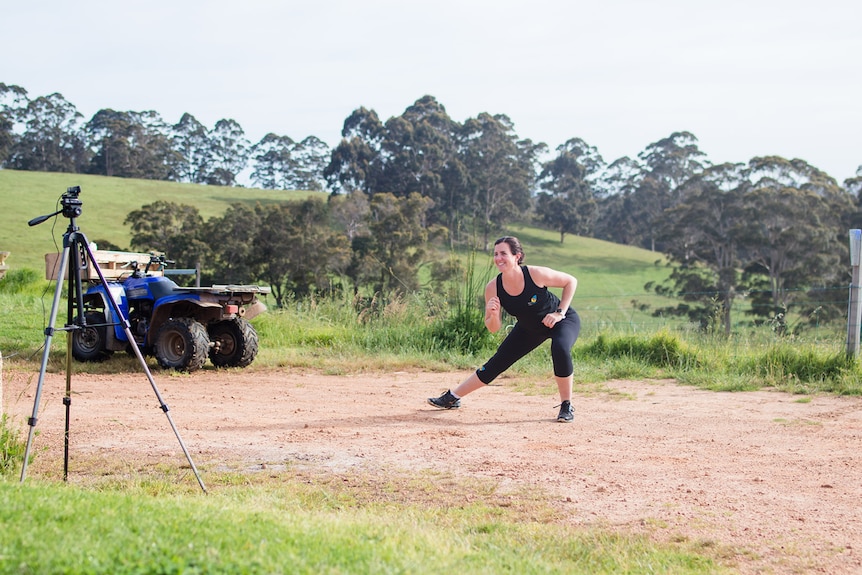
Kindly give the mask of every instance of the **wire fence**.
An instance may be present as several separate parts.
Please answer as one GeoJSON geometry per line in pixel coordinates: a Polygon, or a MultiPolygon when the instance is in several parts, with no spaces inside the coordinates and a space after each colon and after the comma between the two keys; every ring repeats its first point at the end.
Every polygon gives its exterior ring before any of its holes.
{"type": "Polygon", "coordinates": [[[730,315],[730,335],[726,336],[720,321],[719,307],[707,326],[686,316],[660,312],[663,308],[675,307],[692,295],[692,308],[702,305],[703,296],[720,294],[689,293],[672,298],[645,291],[636,293],[590,294],[578,293],[572,303],[581,318],[583,336],[594,337],[600,334],[648,335],[666,330],[687,339],[699,341],[719,337],[728,344],[743,346],[784,342],[807,343],[826,348],[844,349],[847,342],[848,286],[831,286],[812,289],[787,290],[789,304],[785,310],[776,312],[772,317],[757,317],[751,314],[752,301],[772,293],[752,291],[735,294],[730,315]]]}

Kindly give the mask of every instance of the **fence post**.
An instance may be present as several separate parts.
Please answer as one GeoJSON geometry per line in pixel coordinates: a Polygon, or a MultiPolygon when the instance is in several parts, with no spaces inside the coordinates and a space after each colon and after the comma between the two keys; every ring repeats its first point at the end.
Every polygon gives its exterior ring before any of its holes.
{"type": "Polygon", "coordinates": [[[860,259],[862,259],[862,229],[851,229],[849,233],[851,268],[852,273],[849,294],[847,343],[847,355],[854,357],[858,356],[859,352],[862,323],[862,305],[860,305],[860,259]]]}

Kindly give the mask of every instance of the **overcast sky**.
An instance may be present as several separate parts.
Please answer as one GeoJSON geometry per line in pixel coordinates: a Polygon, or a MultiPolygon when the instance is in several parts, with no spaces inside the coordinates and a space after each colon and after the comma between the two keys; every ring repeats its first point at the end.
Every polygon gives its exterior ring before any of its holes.
{"type": "Polygon", "coordinates": [[[598,148],[606,161],[639,154],[646,146],[677,131],[692,132],[711,162],[746,162],[754,156],[771,155],[803,159],[843,182],[862,164],[862,3],[858,0],[594,0],[437,0],[425,2],[402,0],[151,0],[144,2],[89,0],[14,1],[2,7],[0,82],[24,87],[31,98],[59,92],[89,120],[100,109],[154,111],[173,124],[187,111],[209,128],[222,118],[236,119],[254,143],[270,132],[300,140],[313,134],[335,147],[345,118],[360,106],[375,110],[383,121],[400,114],[424,94],[434,96],[458,123],[484,112],[509,116],[518,135],[554,148],[575,136],[598,148]]]}

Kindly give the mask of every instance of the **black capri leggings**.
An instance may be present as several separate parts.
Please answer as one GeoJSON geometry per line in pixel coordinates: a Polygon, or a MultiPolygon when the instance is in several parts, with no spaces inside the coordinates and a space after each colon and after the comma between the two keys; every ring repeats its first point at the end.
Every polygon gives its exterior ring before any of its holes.
{"type": "Polygon", "coordinates": [[[571,353],[572,348],[579,335],[580,327],[580,319],[576,311],[569,309],[565,318],[550,329],[540,324],[536,329],[526,329],[518,322],[501,344],[495,354],[476,372],[478,377],[483,383],[488,384],[519,360],[548,339],[551,338],[551,352],[555,377],[567,377],[573,374],[573,363],[571,353]]]}

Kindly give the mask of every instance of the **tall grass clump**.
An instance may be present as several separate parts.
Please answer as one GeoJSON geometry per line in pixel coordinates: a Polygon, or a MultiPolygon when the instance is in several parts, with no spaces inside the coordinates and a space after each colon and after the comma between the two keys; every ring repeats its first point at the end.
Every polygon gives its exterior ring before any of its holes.
{"type": "Polygon", "coordinates": [[[770,386],[796,393],[805,393],[815,391],[837,392],[844,394],[858,394],[862,392],[858,383],[861,374],[858,361],[843,352],[819,353],[813,347],[782,343],[770,347],[758,353],[742,356],[737,359],[735,371],[750,375],[760,386],[770,386]]]}
{"type": "Polygon", "coordinates": [[[10,270],[0,281],[0,293],[5,294],[20,294],[41,295],[45,290],[45,282],[35,270],[28,268],[10,270]]]}
{"type": "Polygon", "coordinates": [[[628,335],[613,336],[601,334],[591,343],[576,349],[579,356],[585,359],[612,360],[618,360],[623,359],[643,363],[656,368],[667,369],[679,369],[691,367],[697,367],[700,363],[695,353],[680,341],[678,337],[663,331],[647,337],[628,335]]]}
{"type": "Polygon", "coordinates": [[[319,298],[313,297],[288,300],[282,308],[271,310],[253,319],[261,341],[265,342],[259,364],[291,365],[343,370],[348,365],[355,369],[372,368],[387,368],[426,365],[430,361],[436,363],[433,342],[427,337],[426,330],[437,314],[441,313],[441,305],[422,293],[387,297],[337,295],[319,298]],[[278,357],[266,357],[270,353],[277,353],[278,357]]]}
{"type": "Polygon", "coordinates": [[[470,355],[475,355],[489,348],[494,340],[493,334],[488,331],[485,325],[484,300],[484,289],[488,280],[487,273],[482,276],[476,272],[476,251],[470,253],[466,267],[460,269],[452,291],[451,303],[447,310],[436,317],[426,331],[426,336],[430,339],[432,348],[441,350],[454,351],[470,355]]]}
{"type": "Polygon", "coordinates": [[[418,353],[427,353],[430,349],[428,342],[424,335],[427,326],[437,312],[438,305],[425,293],[412,293],[407,295],[395,295],[388,298],[374,297],[369,300],[359,300],[356,304],[356,316],[354,323],[355,329],[350,329],[350,343],[359,350],[372,353],[391,353],[411,355],[418,353]]]}
{"type": "Polygon", "coordinates": [[[6,477],[12,474],[17,467],[19,463],[23,462],[23,458],[25,450],[25,445],[21,440],[18,432],[9,426],[6,413],[0,416],[0,477],[6,477]]]}
{"type": "Polygon", "coordinates": [[[44,340],[44,328],[47,322],[52,303],[51,299],[53,290],[52,286],[35,271],[28,268],[10,270],[0,282],[0,348],[6,358],[18,355],[28,355],[34,353],[44,340]]]}

